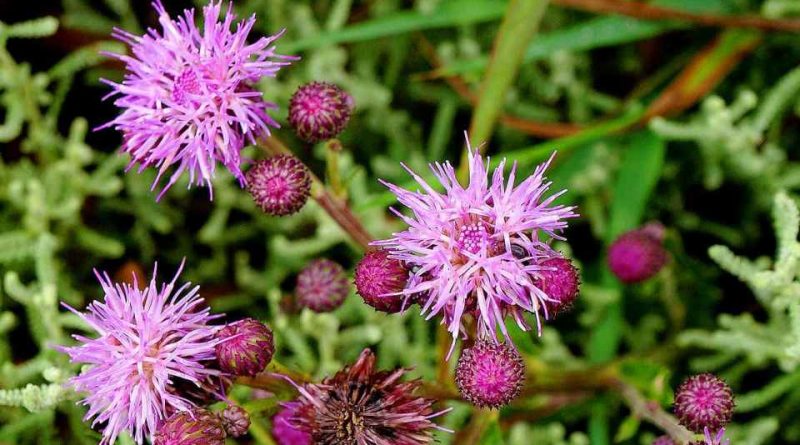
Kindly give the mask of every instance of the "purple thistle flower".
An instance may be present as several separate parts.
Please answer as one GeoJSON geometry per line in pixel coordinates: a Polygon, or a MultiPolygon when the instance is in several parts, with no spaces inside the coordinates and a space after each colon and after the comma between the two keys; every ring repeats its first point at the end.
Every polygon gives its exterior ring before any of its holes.
{"type": "Polygon", "coordinates": [[[467,140],[470,176],[467,188],[459,184],[454,168],[449,162],[432,164],[430,169],[444,188],[444,193],[438,192],[421,177],[404,166],[421,187],[423,191],[411,191],[383,182],[412,213],[408,216],[392,209],[409,227],[390,238],[373,243],[389,250],[392,258],[399,260],[412,272],[407,286],[400,294],[413,297],[416,293],[421,300],[422,314],[430,318],[440,315],[453,337],[453,344],[463,328],[462,317],[472,314],[477,320],[478,336],[488,336],[496,340],[497,327],[508,338],[504,318],[510,315],[524,331],[530,329],[523,317],[524,312],[534,313],[540,330],[540,310],[547,316],[546,302],[551,299],[535,283],[541,277],[542,261],[559,256],[549,245],[549,239],[563,239],[558,233],[567,227],[565,219],[577,216],[573,207],[552,204],[564,191],[545,196],[551,184],[545,180],[544,173],[552,159],[536,168],[533,174],[515,186],[516,163],[508,176],[504,177],[505,160],[497,167],[489,179],[488,160],[472,149],[467,140]]]}
{"type": "Polygon", "coordinates": [[[254,376],[263,371],[272,358],[274,351],[274,343],[272,331],[263,323],[251,318],[246,318],[227,325],[218,331],[216,335],[218,342],[216,346],[217,363],[222,371],[237,376],[254,376]]]}
{"type": "Polygon", "coordinates": [[[681,424],[694,432],[699,433],[706,428],[716,431],[723,427],[731,420],[735,404],[731,388],[721,378],[709,373],[704,373],[687,378],[676,391],[674,403],[674,411],[681,424]]]}
{"type": "Polygon", "coordinates": [[[226,436],[221,420],[214,414],[204,409],[196,409],[191,411],[183,411],[175,413],[159,426],[153,441],[153,445],[224,445],[226,436]]]}
{"type": "Polygon", "coordinates": [[[308,384],[297,388],[300,392],[299,405],[295,411],[294,423],[302,430],[310,433],[314,443],[334,445],[356,444],[373,445],[425,445],[433,442],[433,429],[443,429],[429,420],[448,411],[433,412],[432,405],[436,401],[414,395],[420,381],[400,382],[406,370],[402,368],[391,371],[379,371],[375,369],[376,356],[366,348],[354,364],[346,367],[319,384],[308,384]]]}
{"type": "Polygon", "coordinates": [[[286,216],[297,212],[304,206],[310,194],[311,184],[311,179],[308,169],[299,159],[290,155],[278,155],[259,161],[249,169],[246,175],[247,188],[256,203],[265,213],[275,216],[286,216]]]}
{"type": "Polygon", "coordinates": [[[298,410],[302,405],[298,400],[293,402],[283,403],[282,408],[272,419],[272,435],[278,445],[312,445],[312,439],[311,434],[296,426],[297,422],[298,410]]]}
{"type": "Polygon", "coordinates": [[[308,264],[298,275],[295,293],[299,304],[316,312],[330,312],[341,306],[348,294],[349,284],[343,268],[337,263],[327,259],[316,259],[308,264]]]}
{"type": "Polygon", "coordinates": [[[188,170],[191,185],[207,186],[213,199],[212,181],[218,163],[225,165],[244,187],[246,180],[240,168],[240,152],[246,142],[255,143],[256,139],[270,134],[269,126],[278,127],[278,123],[267,114],[278,106],[264,101],[261,93],[253,85],[263,77],[275,77],[279,69],[298,58],[276,54],[273,43],[283,32],[248,43],[247,38],[255,23],[254,15],[231,28],[235,19],[231,3],[220,22],[221,2],[213,1],[203,9],[204,24],[201,30],[195,25],[194,10],[186,10],[182,16],[172,20],[160,0],[154,0],[153,5],[158,14],[162,32],[151,29],[143,37],[118,29],[113,30],[113,37],[129,45],[132,55],[106,54],[125,63],[127,74],[121,84],[102,79],[115,90],[106,97],[118,96],[114,104],[123,110],[119,117],[99,128],[113,127],[123,133],[122,151],[133,156],[129,168],[138,163],[140,172],[151,165],[159,168],[153,190],[166,171],[175,167],[169,180],[158,195],[158,199],[188,170]]]}
{"type": "Polygon", "coordinates": [[[479,340],[471,347],[464,350],[459,358],[456,369],[456,382],[463,399],[476,406],[483,407],[498,408],[507,404],[518,396],[525,379],[525,367],[522,358],[517,350],[509,343],[499,344],[492,341],[479,340]]]}
{"type": "Polygon", "coordinates": [[[362,297],[367,304],[380,311],[391,313],[396,313],[404,308],[407,299],[397,295],[404,289],[407,282],[408,272],[399,261],[388,257],[389,253],[384,250],[375,250],[367,253],[356,267],[354,280],[358,294],[362,297]]]}
{"type": "Polygon", "coordinates": [[[659,223],[650,223],[640,228],[635,229],[622,234],[613,242],[609,248],[607,260],[610,269],[619,280],[625,283],[635,283],[647,280],[657,274],[667,262],[668,255],[662,244],[664,233],[664,227],[659,223]]]}
{"type": "Polygon", "coordinates": [[[292,96],[289,106],[289,122],[294,128],[299,138],[307,142],[319,142],[335,137],[343,131],[349,121],[354,105],[352,97],[346,92],[334,84],[326,82],[310,82],[300,87],[292,96]]]}
{"type": "Polygon", "coordinates": [[[228,405],[222,412],[220,416],[225,432],[230,436],[236,438],[240,437],[247,433],[251,423],[249,413],[241,407],[234,405],[228,405]]]}
{"type": "Polygon", "coordinates": [[[81,343],[73,347],[57,347],[60,351],[69,355],[72,362],[90,365],[80,374],[68,382],[75,390],[86,394],[81,403],[89,407],[86,419],[94,418],[93,425],[104,424],[102,444],[111,444],[123,430],[128,430],[139,445],[154,434],[157,426],[174,412],[191,410],[196,405],[184,395],[174,389],[182,382],[197,387],[220,373],[205,366],[215,359],[215,327],[208,324],[214,319],[198,294],[199,286],[191,287],[191,283],[186,283],[175,291],[175,284],[183,268],[183,262],[172,281],[158,289],[155,266],[151,283],[140,291],[135,274],[132,283],[113,284],[108,275],[95,271],[105,294],[103,301],[92,301],[82,313],[64,304],[99,334],[99,338],[89,338],[79,335],[73,337],[81,343]]]}

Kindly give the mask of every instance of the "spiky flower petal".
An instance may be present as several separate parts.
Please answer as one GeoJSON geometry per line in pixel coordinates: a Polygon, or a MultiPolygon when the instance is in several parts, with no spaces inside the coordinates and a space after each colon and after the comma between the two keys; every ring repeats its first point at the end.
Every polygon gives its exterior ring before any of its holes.
{"type": "Polygon", "coordinates": [[[224,445],[226,436],[220,419],[212,413],[204,409],[196,409],[191,411],[182,411],[174,414],[160,425],[153,441],[153,445],[224,445]]]}
{"type": "Polygon", "coordinates": [[[339,264],[327,259],[317,259],[308,264],[297,277],[296,294],[297,299],[300,304],[316,312],[329,312],[339,307],[347,296],[349,289],[349,284],[343,268],[339,264]]]}
{"type": "Polygon", "coordinates": [[[544,173],[551,161],[538,166],[532,174],[516,186],[516,166],[512,167],[508,177],[504,176],[505,161],[501,162],[489,178],[488,161],[468,145],[469,186],[462,187],[450,163],[431,165],[431,170],[444,189],[442,194],[410,169],[406,168],[421,187],[421,191],[410,191],[388,183],[384,183],[411,212],[407,216],[393,209],[394,213],[409,225],[407,229],[375,244],[389,250],[391,258],[399,260],[412,272],[408,284],[400,294],[423,299],[421,312],[428,317],[441,316],[454,341],[463,330],[462,317],[475,316],[478,336],[495,338],[498,329],[507,337],[505,317],[512,317],[522,329],[529,329],[523,317],[525,312],[536,314],[537,324],[548,297],[535,283],[544,267],[540,263],[559,255],[548,244],[550,239],[563,239],[558,233],[567,227],[566,219],[577,216],[573,208],[554,204],[554,200],[564,192],[546,196],[551,183],[545,180],[544,173]]]}
{"type": "Polygon", "coordinates": [[[301,407],[301,403],[297,401],[284,403],[282,409],[272,418],[272,434],[278,445],[312,445],[312,438],[309,432],[304,431],[302,427],[297,426],[298,409],[301,407]]]}
{"type": "Polygon", "coordinates": [[[549,315],[556,315],[570,308],[578,295],[580,282],[578,271],[572,264],[571,260],[561,257],[556,257],[544,261],[540,264],[544,267],[539,273],[540,277],[535,281],[536,285],[549,297],[545,302],[549,315]]]}
{"type": "Polygon", "coordinates": [[[689,445],[730,445],[730,439],[725,439],[725,429],[721,428],[716,434],[713,434],[707,426],[704,430],[704,441],[699,441],[693,442],[689,445]]]}
{"type": "Polygon", "coordinates": [[[402,309],[407,299],[399,295],[405,287],[409,274],[400,261],[389,257],[389,253],[383,250],[368,252],[359,263],[355,270],[355,283],[357,292],[364,300],[369,305],[380,311],[391,313],[396,313],[402,309]]]}
{"type": "Polygon", "coordinates": [[[267,113],[278,106],[264,101],[254,84],[264,77],[275,77],[280,68],[296,58],[276,54],[273,43],[282,33],[248,42],[248,36],[255,23],[255,15],[232,26],[235,20],[231,3],[220,22],[221,1],[213,1],[203,8],[203,27],[196,27],[194,10],[188,10],[174,20],[166,11],[160,0],[154,0],[153,5],[158,14],[162,31],[152,30],[141,37],[116,28],[114,37],[130,46],[130,54],[107,54],[126,64],[127,73],[122,83],[103,80],[114,89],[110,96],[116,96],[115,105],[122,109],[122,114],[100,128],[113,127],[123,133],[122,150],[132,156],[131,167],[138,163],[140,171],[151,166],[159,168],[153,188],[157,186],[166,171],[173,170],[169,180],[160,193],[158,199],[173,185],[184,172],[188,172],[190,185],[207,185],[212,196],[212,181],[218,163],[223,164],[244,186],[245,178],[240,169],[240,152],[246,142],[255,143],[257,137],[269,135],[269,126],[278,127],[277,122],[267,113]]]}
{"type": "Polygon", "coordinates": [[[735,404],[731,388],[721,379],[711,373],[704,373],[687,378],[680,386],[675,394],[674,411],[681,424],[693,432],[700,433],[706,428],[712,431],[717,431],[726,425],[731,420],[735,404]]]}
{"type": "Polygon", "coordinates": [[[314,443],[329,445],[367,444],[372,445],[420,445],[433,443],[432,431],[438,427],[430,420],[443,412],[433,412],[432,406],[435,401],[413,395],[419,385],[418,381],[400,382],[405,370],[401,368],[394,371],[375,371],[375,354],[365,349],[353,365],[345,368],[319,384],[307,384],[300,388],[300,404],[295,411],[297,427],[311,434],[314,443]]]}
{"type": "Polygon", "coordinates": [[[230,436],[235,438],[240,437],[247,433],[250,426],[250,417],[246,410],[236,405],[228,405],[222,412],[220,416],[225,432],[230,436]]]}
{"type": "Polygon", "coordinates": [[[304,206],[309,197],[311,185],[311,179],[308,169],[299,159],[290,155],[278,155],[257,162],[246,174],[247,188],[254,201],[265,213],[275,216],[286,216],[297,212],[304,206]]]}
{"type": "Polygon", "coordinates": [[[609,248],[607,260],[610,269],[619,280],[625,283],[634,283],[644,281],[658,273],[668,260],[668,254],[662,245],[664,228],[658,223],[651,223],[641,228],[624,233],[615,240],[609,248]]]}
{"type": "Polygon", "coordinates": [[[332,83],[315,81],[303,85],[295,92],[290,101],[289,108],[289,122],[295,130],[299,138],[307,142],[318,142],[334,138],[343,131],[349,121],[354,105],[352,97],[346,92],[332,83]]]}
{"type": "Polygon", "coordinates": [[[254,376],[263,371],[272,358],[274,351],[274,344],[272,331],[264,324],[252,318],[246,318],[227,325],[218,331],[216,336],[218,340],[216,347],[217,360],[221,370],[227,373],[238,376],[254,376]]]}
{"type": "Polygon", "coordinates": [[[492,341],[479,340],[471,347],[463,350],[456,367],[456,383],[463,398],[474,405],[481,407],[498,408],[507,404],[518,396],[525,379],[525,368],[522,358],[517,350],[510,343],[498,344],[492,341]]]}
{"type": "Polygon", "coordinates": [[[70,380],[70,385],[86,396],[81,402],[89,407],[86,417],[94,419],[94,424],[104,424],[102,444],[111,444],[123,430],[128,430],[138,444],[142,444],[172,412],[191,410],[195,404],[187,396],[174,390],[182,384],[198,388],[220,372],[205,366],[215,360],[215,333],[217,328],[208,323],[214,319],[198,294],[199,287],[186,283],[176,290],[175,285],[182,268],[182,263],[173,280],[159,288],[156,282],[156,268],[149,285],[140,290],[136,275],[130,283],[112,283],[108,275],[96,273],[105,294],[103,300],[90,303],[83,314],[65,305],[99,334],[97,338],[74,336],[81,344],[73,347],[58,347],[61,351],[69,355],[72,362],[89,365],[82,373],[70,380]]]}

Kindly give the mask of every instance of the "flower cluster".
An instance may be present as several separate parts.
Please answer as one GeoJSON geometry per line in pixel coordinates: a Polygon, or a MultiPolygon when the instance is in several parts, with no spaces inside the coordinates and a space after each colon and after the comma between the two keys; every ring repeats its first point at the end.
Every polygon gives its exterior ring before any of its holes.
{"type": "Polygon", "coordinates": [[[118,96],[114,103],[123,110],[119,116],[100,128],[113,127],[122,132],[123,138],[122,150],[132,156],[131,167],[138,163],[140,171],[153,165],[159,169],[153,189],[166,171],[174,170],[158,197],[162,196],[184,172],[188,172],[191,185],[206,185],[212,198],[212,181],[218,163],[223,164],[244,186],[245,178],[240,168],[240,152],[246,142],[255,143],[256,139],[270,134],[270,126],[278,128],[278,124],[267,112],[278,107],[264,100],[254,84],[264,77],[274,77],[281,68],[297,58],[275,54],[274,42],[281,34],[261,38],[250,44],[248,37],[255,24],[255,15],[233,26],[235,18],[230,5],[220,22],[221,2],[212,2],[204,8],[202,29],[195,26],[194,11],[189,9],[176,19],[171,18],[159,0],[153,2],[162,31],[152,29],[141,37],[122,30],[114,30],[114,37],[130,46],[132,55],[108,54],[126,64],[127,74],[121,84],[105,80],[114,90],[109,96],[118,96]]]}
{"type": "Polygon", "coordinates": [[[505,321],[509,316],[524,330],[530,329],[523,315],[531,312],[541,328],[541,316],[550,317],[555,308],[571,302],[577,292],[577,275],[573,270],[553,275],[552,271],[560,266],[547,262],[562,256],[548,245],[551,239],[564,239],[558,234],[568,226],[566,220],[577,216],[573,207],[553,203],[563,192],[547,195],[550,184],[543,176],[551,161],[538,166],[532,174],[516,186],[516,166],[512,167],[509,177],[504,176],[505,160],[489,176],[489,161],[468,145],[469,183],[465,188],[459,182],[451,163],[430,165],[432,172],[445,191],[439,192],[419,175],[408,169],[423,191],[410,191],[389,183],[384,183],[411,212],[407,215],[393,209],[394,213],[408,224],[408,228],[374,244],[388,250],[390,258],[400,261],[409,272],[407,284],[401,291],[382,296],[386,298],[417,299],[427,317],[441,316],[454,340],[465,331],[464,316],[475,317],[479,337],[495,338],[498,328],[508,338],[505,321]],[[558,295],[548,295],[544,289],[558,289],[558,295]],[[566,284],[564,278],[574,279],[574,283],[566,284]],[[548,275],[554,278],[555,282],[548,282],[548,275]]]}

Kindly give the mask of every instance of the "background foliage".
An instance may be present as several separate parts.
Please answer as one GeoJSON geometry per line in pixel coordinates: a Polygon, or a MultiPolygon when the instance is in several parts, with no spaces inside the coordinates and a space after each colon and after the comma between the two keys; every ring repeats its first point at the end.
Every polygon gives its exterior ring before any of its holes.
{"type": "MultiPolygon", "coordinates": [[[[642,4],[607,0],[560,0],[544,8],[542,2],[518,0],[246,0],[234,2],[240,16],[257,13],[260,33],[288,29],[278,48],[303,60],[259,86],[267,98],[281,104],[280,120],[285,123],[286,104],[295,87],[308,80],[334,81],[355,96],[357,111],[344,135],[339,170],[351,206],[373,235],[382,237],[401,227],[385,210],[394,200],[375,180],[408,183],[399,161],[421,172],[428,161],[461,158],[465,128],[497,159],[506,156],[528,172],[554,150],[560,152],[550,176],[583,215],[568,230],[569,243],[558,246],[582,266],[583,287],[576,309],[546,326],[542,337],[516,334],[530,372],[525,398],[498,413],[475,412],[459,401],[443,422],[459,433],[439,435],[441,443],[529,444],[649,444],[658,432],[614,386],[599,380],[608,375],[668,409],[674,385],[691,372],[716,371],[738,392],[738,410],[730,430],[733,443],[750,445],[800,442],[800,301],[797,193],[800,177],[797,149],[800,106],[800,8],[794,0],[656,0],[649,5],[690,15],[680,20],[668,15],[641,17],[642,4]],[[623,288],[604,267],[604,247],[621,233],[651,219],[665,223],[672,261],[654,280],[623,288]],[[757,18],[749,26],[735,21],[737,17],[757,18]],[[635,5],[626,13],[608,5],[635,5]]],[[[120,141],[114,131],[91,132],[115,113],[98,78],[121,79],[123,68],[97,54],[101,50],[125,50],[107,37],[113,25],[138,32],[155,23],[148,2],[121,0],[64,0],[0,6],[0,406],[0,444],[96,443],[98,435],[81,422],[83,412],[59,384],[77,370],[52,348],[86,327],[58,306],[59,299],[79,308],[100,295],[91,268],[110,271],[119,279],[150,270],[156,260],[167,275],[186,257],[185,278],[197,283],[215,311],[264,319],[275,329],[280,363],[321,378],[354,359],[363,347],[374,347],[382,367],[414,366],[414,376],[451,385],[440,356],[450,340],[412,311],[396,317],[376,313],[353,294],[334,314],[286,311],[297,271],[309,260],[324,255],[352,268],[362,253],[314,202],[297,215],[283,219],[265,217],[228,175],[218,174],[213,203],[205,190],[175,186],[158,205],[149,189],[154,172],[122,174],[128,160],[115,153],[120,141]]],[[[260,399],[238,386],[232,396],[260,413],[244,443],[271,444],[269,421],[276,399],[260,399]]],[[[322,177],[325,171],[325,148],[303,145],[284,129],[277,133],[322,177]]],[[[172,12],[191,5],[189,1],[164,1],[172,12]]],[[[259,148],[249,147],[246,155],[260,157],[259,148]]]]}

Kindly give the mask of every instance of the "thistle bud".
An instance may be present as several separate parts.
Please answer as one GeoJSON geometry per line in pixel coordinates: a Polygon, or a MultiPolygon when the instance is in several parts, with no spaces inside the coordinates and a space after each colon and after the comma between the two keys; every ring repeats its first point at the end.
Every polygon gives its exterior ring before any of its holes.
{"type": "Polygon", "coordinates": [[[354,105],[352,97],[336,85],[325,82],[311,82],[300,87],[291,98],[289,105],[289,121],[299,138],[305,141],[314,143],[334,138],[343,131],[349,121],[354,105]]]}
{"type": "Polygon", "coordinates": [[[297,212],[304,206],[310,194],[311,180],[308,170],[302,162],[293,156],[289,155],[278,155],[256,162],[246,173],[247,188],[257,205],[266,213],[273,216],[286,216],[297,212]]]}
{"type": "Polygon", "coordinates": [[[681,424],[695,433],[702,433],[706,427],[712,431],[718,431],[730,422],[735,404],[731,388],[722,380],[713,374],[706,373],[688,377],[680,386],[675,394],[674,411],[681,424]]]}
{"type": "Polygon", "coordinates": [[[634,283],[644,281],[650,278],[660,271],[667,261],[668,255],[662,244],[663,238],[663,227],[658,223],[650,223],[644,227],[624,233],[617,238],[609,248],[607,261],[610,269],[619,280],[625,283],[634,283]]]}
{"type": "Polygon", "coordinates": [[[481,407],[498,408],[507,404],[518,396],[525,378],[525,368],[522,358],[517,350],[511,344],[499,344],[486,340],[479,340],[471,347],[464,350],[459,358],[456,369],[456,383],[463,398],[474,405],[481,407]]]}
{"type": "Polygon", "coordinates": [[[549,316],[554,316],[569,309],[577,297],[579,290],[580,280],[578,272],[569,259],[559,257],[546,260],[541,263],[543,269],[539,271],[540,278],[534,283],[551,299],[546,301],[549,316]]]}
{"type": "Polygon", "coordinates": [[[339,264],[327,259],[317,259],[308,264],[297,277],[296,294],[297,299],[300,304],[316,312],[329,312],[341,306],[348,293],[349,284],[343,268],[339,264]]]}
{"type": "Polygon", "coordinates": [[[367,304],[380,311],[391,313],[399,312],[403,308],[404,297],[400,295],[391,295],[402,291],[407,282],[408,272],[398,260],[389,258],[389,253],[382,250],[368,252],[355,268],[355,284],[357,292],[367,304]]]}
{"type": "Polygon", "coordinates": [[[217,361],[222,371],[239,376],[254,376],[263,371],[272,358],[274,351],[274,345],[272,331],[264,324],[252,318],[247,318],[227,325],[218,331],[216,336],[220,341],[216,346],[217,361]]]}
{"type": "Polygon", "coordinates": [[[248,430],[250,426],[250,417],[246,410],[238,406],[232,405],[228,405],[222,412],[220,416],[224,429],[229,436],[236,438],[243,436],[248,430]]]}

